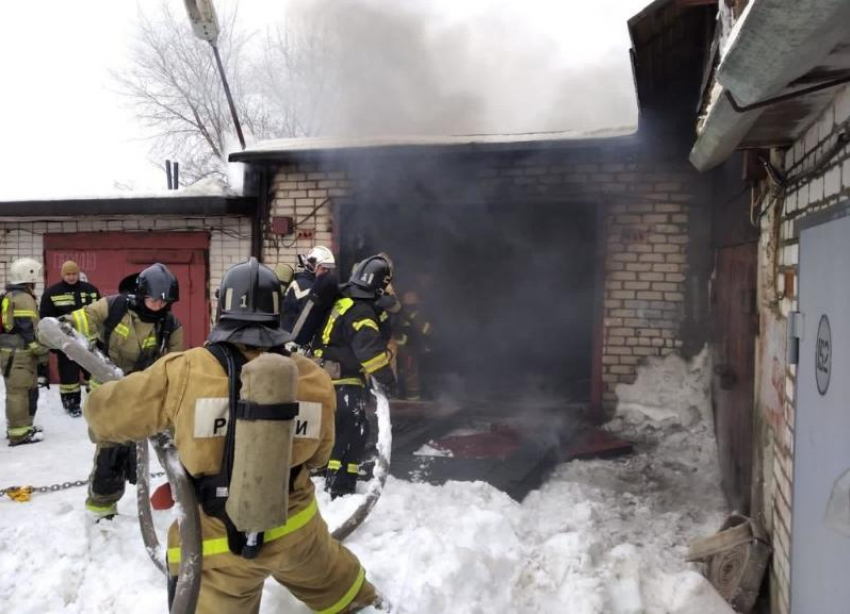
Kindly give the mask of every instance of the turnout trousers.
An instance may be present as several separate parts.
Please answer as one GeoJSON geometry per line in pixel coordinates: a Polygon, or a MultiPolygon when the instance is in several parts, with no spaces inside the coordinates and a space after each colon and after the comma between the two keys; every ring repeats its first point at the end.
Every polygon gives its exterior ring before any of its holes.
{"type": "Polygon", "coordinates": [[[115,514],[117,510],[117,503],[124,494],[126,481],[136,484],[136,464],[135,443],[123,444],[112,444],[98,443],[96,447],[92,472],[89,477],[88,496],[86,502],[86,507],[89,511],[101,516],[110,516],[115,514]]]}
{"type": "MultiPolygon", "coordinates": [[[[375,602],[376,592],[355,555],[331,537],[325,522],[316,508],[314,501],[309,508],[295,515],[288,523],[298,524],[302,515],[309,519],[299,528],[265,543],[255,559],[246,559],[230,552],[226,545],[226,538],[204,539],[201,585],[196,614],[258,614],[264,583],[270,577],[288,589],[292,595],[316,612],[327,614],[343,614],[355,612],[375,602]]],[[[211,533],[224,534],[224,527],[220,520],[208,516],[201,512],[202,534],[207,535],[211,533]]],[[[178,561],[173,557],[179,550],[176,540],[176,527],[169,532],[169,571],[176,574],[178,561]]],[[[176,576],[171,577],[172,586],[176,585],[176,576]]]]}
{"type": "Polygon", "coordinates": [[[6,394],[5,405],[7,428],[6,432],[9,442],[13,444],[25,439],[33,434],[33,420],[36,413],[39,394],[37,382],[37,358],[30,350],[3,348],[0,352],[0,370],[3,376],[6,394]]]}
{"type": "Polygon", "coordinates": [[[85,380],[88,380],[88,374],[62,352],[56,352],[58,368],[60,380],[60,392],[63,408],[67,410],[76,408],[79,409],[81,400],[81,394],[80,373],[82,372],[85,380]]]}
{"type": "Polygon", "coordinates": [[[326,489],[333,497],[349,494],[354,492],[370,431],[370,427],[366,413],[366,407],[369,393],[364,385],[335,384],[337,407],[335,417],[336,437],[326,476],[326,489]]]}

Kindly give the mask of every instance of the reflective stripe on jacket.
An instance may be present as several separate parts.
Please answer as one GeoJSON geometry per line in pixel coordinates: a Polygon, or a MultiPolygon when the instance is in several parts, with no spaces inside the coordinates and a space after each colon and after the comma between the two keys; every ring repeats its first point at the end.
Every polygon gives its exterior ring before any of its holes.
{"type": "MultiPolygon", "coordinates": [[[[129,308],[126,313],[112,331],[109,341],[108,356],[116,365],[126,373],[136,371],[143,362],[153,363],[159,351],[155,324],[142,321],[138,314],[129,308]]],[[[75,311],[65,318],[75,329],[91,340],[104,341],[104,326],[109,314],[108,297],[104,297],[92,304],[75,311]]],[[[166,343],[165,353],[169,353],[183,350],[183,330],[178,321],[178,326],[171,334],[166,343]]]]}
{"type": "Polygon", "coordinates": [[[321,347],[317,350],[316,356],[341,363],[340,378],[333,382],[337,384],[349,384],[356,379],[362,384],[366,375],[374,377],[383,384],[390,384],[394,381],[387,344],[390,337],[390,327],[385,312],[376,309],[372,301],[344,297],[336,301],[321,333],[321,347]]]}

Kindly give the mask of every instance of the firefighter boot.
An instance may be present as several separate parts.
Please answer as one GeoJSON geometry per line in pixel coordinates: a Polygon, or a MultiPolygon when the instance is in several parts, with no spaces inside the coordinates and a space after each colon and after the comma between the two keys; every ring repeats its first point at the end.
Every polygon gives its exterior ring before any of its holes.
{"type": "Polygon", "coordinates": [[[19,435],[14,435],[10,432],[8,433],[9,441],[9,446],[12,447],[26,444],[37,443],[43,440],[43,434],[41,430],[35,427],[30,427],[21,434],[19,435]]]}
{"type": "Polygon", "coordinates": [[[63,407],[70,417],[80,417],[82,413],[80,406],[80,392],[75,393],[65,393],[61,394],[61,398],[63,407]]]}

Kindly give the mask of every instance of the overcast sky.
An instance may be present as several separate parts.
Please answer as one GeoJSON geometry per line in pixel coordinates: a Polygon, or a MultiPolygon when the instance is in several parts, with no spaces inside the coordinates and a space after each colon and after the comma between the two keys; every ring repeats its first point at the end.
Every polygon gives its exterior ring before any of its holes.
{"type": "MultiPolygon", "coordinates": [[[[147,191],[165,188],[165,174],[150,160],[148,134],[134,119],[110,77],[110,71],[124,68],[140,4],[146,12],[156,11],[161,0],[85,0],[77,3],[66,0],[10,1],[0,2],[0,200],[105,194],[124,189],[147,191]]],[[[474,114],[446,126],[452,132],[507,132],[620,126],[636,122],[628,54],[627,20],[650,0],[596,0],[586,3],[549,0],[336,0],[333,6],[368,5],[369,9],[411,13],[423,22],[421,41],[433,42],[430,79],[441,79],[454,91],[468,88],[481,98],[474,114]]],[[[261,30],[282,20],[287,9],[293,13],[322,3],[317,0],[241,0],[239,7],[241,23],[249,30],[261,30]]],[[[177,14],[183,16],[183,0],[169,0],[177,14]]],[[[231,0],[216,0],[221,8],[231,0]]]]}

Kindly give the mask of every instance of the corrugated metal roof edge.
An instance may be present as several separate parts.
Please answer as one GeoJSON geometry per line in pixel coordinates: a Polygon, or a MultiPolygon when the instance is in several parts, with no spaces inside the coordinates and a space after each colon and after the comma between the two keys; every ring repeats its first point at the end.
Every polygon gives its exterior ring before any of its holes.
{"type": "MultiPolygon", "coordinates": [[[[784,32],[786,12],[766,3],[748,5],[748,9],[736,25],[738,31],[718,69],[711,95],[713,99],[709,105],[701,128],[689,156],[691,163],[700,171],[706,171],[727,159],[736,149],[762,113],[763,108],[741,113],[734,110],[725,94],[727,81],[735,84],[748,83],[749,76],[763,70],[768,75],[748,84],[746,101],[761,100],[777,93],[794,78],[814,68],[824,55],[822,36],[816,36],[810,33],[835,23],[844,23],[835,16],[850,10],[847,5],[835,0],[824,0],[825,7],[831,9],[818,12],[816,18],[807,13],[809,36],[802,45],[793,45],[783,38],[776,38],[776,32],[784,32]],[[755,42],[779,40],[773,54],[764,54],[755,42]],[[789,66],[794,66],[794,72],[790,74],[784,71],[789,66]]],[[[740,103],[738,92],[731,92],[740,103]]]]}
{"type": "Polygon", "coordinates": [[[0,221],[4,218],[39,217],[67,217],[117,215],[121,216],[142,215],[191,215],[214,216],[250,216],[255,210],[257,205],[256,198],[227,196],[192,196],[170,197],[108,198],[77,198],[42,200],[0,201],[0,221]]]}

